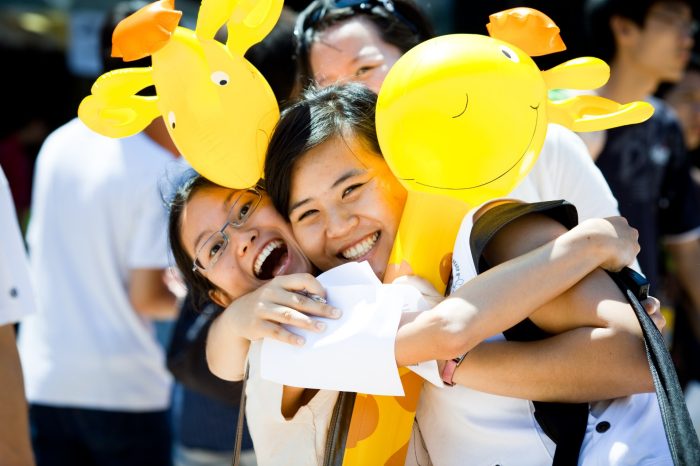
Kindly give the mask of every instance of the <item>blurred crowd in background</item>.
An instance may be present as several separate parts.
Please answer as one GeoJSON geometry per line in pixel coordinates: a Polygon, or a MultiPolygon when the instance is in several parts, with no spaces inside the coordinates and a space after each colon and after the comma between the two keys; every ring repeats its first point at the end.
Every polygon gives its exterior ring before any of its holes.
{"type": "MultiPolygon", "coordinates": [[[[24,233],[31,216],[32,186],[36,158],[46,136],[75,117],[79,103],[88,94],[95,78],[103,72],[99,34],[108,12],[118,2],[110,0],[0,0],[0,59],[3,63],[0,84],[4,105],[0,127],[0,164],[9,182],[18,220],[24,233]]],[[[535,58],[540,68],[545,69],[569,59],[592,53],[585,40],[582,20],[583,1],[532,0],[525,2],[501,0],[417,0],[418,4],[432,21],[437,35],[455,32],[485,34],[489,14],[515,6],[529,6],[543,11],[557,23],[568,50],[554,55],[535,58]]],[[[223,465],[233,443],[237,400],[229,395],[217,396],[178,384],[172,396],[173,431],[176,441],[195,450],[220,451],[223,465]]],[[[696,34],[694,58],[688,69],[688,81],[681,86],[662,85],[657,94],[674,104],[680,117],[686,121],[686,140],[694,167],[693,177],[700,184],[700,134],[700,74],[697,55],[700,49],[696,34]]],[[[688,347],[674,348],[681,382],[686,383],[700,376],[700,372],[686,364],[686,360],[700,357],[696,352],[700,347],[696,341],[688,347]]],[[[173,338],[186,338],[187,329],[198,317],[192,310],[186,309],[182,313],[190,313],[189,322],[179,329],[170,320],[158,323],[160,343],[167,348],[173,338]]],[[[673,347],[675,333],[692,331],[692,327],[667,310],[668,325],[665,331],[669,345],[673,347]]],[[[199,1],[177,0],[176,8],[185,12],[180,25],[194,27],[199,1]]],[[[309,2],[304,0],[286,0],[285,5],[293,12],[301,11],[309,2]]],[[[182,464],[199,464],[194,462],[180,458],[182,464]]],[[[250,439],[246,439],[244,446],[251,449],[250,439]]]]}

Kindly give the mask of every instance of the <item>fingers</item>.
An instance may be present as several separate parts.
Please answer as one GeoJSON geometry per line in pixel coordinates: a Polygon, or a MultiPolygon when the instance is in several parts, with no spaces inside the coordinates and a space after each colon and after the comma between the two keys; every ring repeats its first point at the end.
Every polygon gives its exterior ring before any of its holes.
{"type": "Polygon", "coordinates": [[[313,319],[306,314],[294,308],[282,305],[275,306],[265,306],[259,313],[258,317],[268,322],[285,325],[314,332],[320,332],[326,329],[326,323],[316,319],[313,319]]]}
{"type": "Polygon", "coordinates": [[[651,316],[656,313],[660,313],[660,301],[656,298],[652,296],[648,296],[646,299],[641,302],[647,314],[651,316]]]}
{"type": "Polygon", "coordinates": [[[645,310],[652,320],[655,325],[660,331],[664,329],[666,324],[666,320],[661,311],[660,302],[658,299],[650,295],[648,298],[641,302],[645,310]]]}
{"type": "Polygon", "coordinates": [[[287,276],[278,277],[274,280],[278,288],[272,289],[276,296],[270,297],[270,301],[282,306],[294,309],[308,315],[336,319],[342,315],[341,311],[325,302],[326,292],[315,278],[309,274],[295,274],[287,276]]]}
{"type": "Polygon", "coordinates": [[[267,322],[263,325],[266,327],[263,332],[264,337],[276,340],[296,346],[302,346],[305,342],[304,338],[289,331],[279,324],[267,322]]]}

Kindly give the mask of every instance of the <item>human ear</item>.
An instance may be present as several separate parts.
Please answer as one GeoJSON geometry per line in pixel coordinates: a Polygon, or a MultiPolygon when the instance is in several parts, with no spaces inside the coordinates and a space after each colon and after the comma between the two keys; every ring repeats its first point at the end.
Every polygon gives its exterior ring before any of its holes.
{"type": "Polygon", "coordinates": [[[621,41],[631,36],[634,31],[638,28],[635,23],[628,19],[620,16],[613,16],[610,20],[610,28],[613,34],[617,41],[621,41]]]}

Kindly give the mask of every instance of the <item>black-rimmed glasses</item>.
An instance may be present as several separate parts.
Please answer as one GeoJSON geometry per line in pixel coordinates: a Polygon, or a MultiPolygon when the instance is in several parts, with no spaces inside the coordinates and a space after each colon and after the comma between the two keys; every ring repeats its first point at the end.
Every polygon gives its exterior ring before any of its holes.
{"type": "Polygon", "coordinates": [[[220,230],[211,235],[201,247],[196,252],[192,270],[195,271],[203,271],[212,269],[228,246],[229,240],[229,236],[226,232],[227,227],[240,228],[248,220],[260,202],[262,195],[257,189],[252,188],[238,192],[232,206],[228,213],[226,222],[220,230]]]}

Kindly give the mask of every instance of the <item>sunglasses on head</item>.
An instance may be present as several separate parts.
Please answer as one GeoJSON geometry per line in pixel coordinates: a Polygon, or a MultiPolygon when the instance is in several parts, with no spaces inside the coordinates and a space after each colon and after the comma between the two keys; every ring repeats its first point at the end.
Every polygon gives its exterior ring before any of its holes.
{"type": "Polygon", "coordinates": [[[297,41],[297,49],[298,56],[304,56],[307,51],[309,37],[307,37],[306,31],[314,28],[318,24],[331,12],[348,8],[354,12],[370,14],[374,8],[381,8],[407,26],[414,34],[418,34],[418,30],[415,24],[414,24],[397,11],[392,0],[315,0],[298,15],[294,30],[294,35],[297,41]]]}

